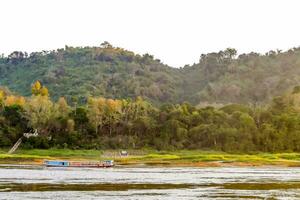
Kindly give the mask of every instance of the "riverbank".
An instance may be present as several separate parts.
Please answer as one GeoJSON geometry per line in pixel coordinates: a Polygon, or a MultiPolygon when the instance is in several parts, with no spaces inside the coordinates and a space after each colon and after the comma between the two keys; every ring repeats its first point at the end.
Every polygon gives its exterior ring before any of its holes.
{"type": "Polygon", "coordinates": [[[264,166],[268,165],[273,166],[300,167],[300,153],[268,153],[246,154],[231,154],[222,152],[202,151],[191,150],[171,151],[138,150],[128,150],[129,154],[127,157],[121,157],[118,151],[114,150],[98,151],[100,150],[80,150],[58,149],[53,149],[45,150],[36,149],[32,150],[19,150],[10,155],[6,154],[7,150],[0,150],[0,163],[19,164],[42,164],[44,160],[56,159],[71,160],[97,160],[114,159],[117,165],[145,165],[178,166],[205,167],[248,166],[264,166]]]}

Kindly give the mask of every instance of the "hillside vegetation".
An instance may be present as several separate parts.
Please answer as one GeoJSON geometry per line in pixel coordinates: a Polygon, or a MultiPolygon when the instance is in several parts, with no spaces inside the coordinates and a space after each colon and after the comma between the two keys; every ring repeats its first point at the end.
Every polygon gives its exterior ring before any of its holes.
{"type": "Polygon", "coordinates": [[[261,108],[236,104],[227,105],[220,108],[208,107],[198,108],[187,103],[179,104],[170,104],[157,107],[139,97],[135,99],[111,99],[100,97],[89,97],[86,103],[80,106],[74,102],[70,106],[62,96],[57,102],[50,99],[48,89],[37,81],[33,85],[31,89],[32,95],[26,98],[21,96],[12,95],[0,90],[0,148],[10,148],[23,134],[35,130],[39,133],[39,137],[24,138],[23,148],[61,148],[84,149],[131,149],[152,148],[160,150],[191,149],[213,150],[231,152],[300,152],[300,87],[295,87],[291,93],[273,99],[269,105],[261,108]]]}
{"type": "Polygon", "coordinates": [[[273,97],[292,90],[292,88],[300,83],[300,49],[294,48],[286,52],[274,51],[270,51],[265,55],[261,55],[254,53],[244,54],[237,56],[235,49],[228,49],[216,53],[212,53],[205,55],[201,55],[200,62],[192,66],[188,66],[182,69],[184,81],[183,89],[186,93],[183,97],[189,97],[188,101],[196,104],[200,102],[219,103],[239,103],[256,105],[259,104],[264,104],[271,101],[273,97]]]}
{"type": "Polygon", "coordinates": [[[141,56],[120,48],[114,48],[108,43],[104,43],[99,47],[74,48],[68,47],[56,51],[46,52],[38,52],[28,55],[22,52],[14,52],[7,57],[0,58],[0,85],[7,86],[10,90],[22,95],[28,96],[32,93],[29,89],[34,81],[38,80],[47,86],[54,99],[64,95],[69,101],[72,97],[84,101],[90,96],[102,96],[108,98],[133,98],[139,96],[149,99],[153,102],[175,102],[179,97],[178,89],[181,83],[181,79],[179,76],[179,70],[163,65],[159,60],[155,60],[151,55],[146,54],[141,56]]]}
{"type": "Polygon", "coordinates": [[[140,96],[156,105],[160,105],[164,103],[181,103],[187,101],[194,105],[203,104],[226,104],[231,103],[254,104],[265,104],[271,101],[273,97],[289,91],[295,86],[300,84],[300,48],[291,49],[287,52],[271,51],[264,55],[253,53],[238,55],[235,49],[227,49],[223,51],[201,55],[199,62],[191,66],[186,66],[179,69],[173,68],[162,63],[149,54],[139,55],[127,50],[115,47],[106,42],[97,47],[67,47],[53,51],[34,52],[29,55],[23,52],[14,52],[7,56],[0,57],[0,84],[21,95],[31,96],[30,86],[37,80],[47,86],[52,98],[56,100],[63,95],[70,103],[72,99],[79,99],[80,104],[86,102],[89,96],[101,96],[107,98],[134,98],[140,96]]]}

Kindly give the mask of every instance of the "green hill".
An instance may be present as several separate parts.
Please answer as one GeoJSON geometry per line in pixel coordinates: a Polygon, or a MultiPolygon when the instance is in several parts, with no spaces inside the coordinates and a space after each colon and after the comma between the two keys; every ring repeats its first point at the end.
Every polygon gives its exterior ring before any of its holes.
{"type": "Polygon", "coordinates": [[[143,96],[155,102],[174,101],[178,98],[178,89],[181,83],[181,78],[179,78],[179,70],[163,65],[159,60],[155,60],[152,56],[148,54],[141,56],[120,48],[115,48],[107,43],[99,47],[94,47],[76,48],[68,47],[49,52],[39,52],[28,55],[21,52],[15,52],[8,56],[0,59],[0,85],[6,86],[11,90],[26,96],[31,95],[30,86],[35,80],[39,80],[48,87],[52,98],[56,99],[60,96],[64,96],[68,97],[75,96],[80,98],[84,98],[88,96],[102,96],[110,98],[130,98],[138,96],[143,96]]]}
{"type": "Polygon", "coordinates": [[[22,52],[13,52],[8,57],[0,56],[0,85],[7,87],[12,91],[27,96],[31,95],[30,86],[34,81],[39,80],[48,87],[52,98],[57,100],[60,95],[69,98],[76,97],[83,100],[90,96],[102,96],[108,98],[130,98],[141,96],[155,104],[168,103],[175,103],[187,101],[195,105],[202,103],[219,103],[223,104],[232,103],[244,103],[259,104],[268,102],[275,96],[283,93],[300,84],[300,48],[295,48],[285,52],[271,51],[265,55],[260,55],[256,53],[245,54],[237,56],[235,49],[227,49],[223,51],[201,55],[199,63],[178,69],[165,65],[149,54],[139,55],[121,48],[112,47],[109,43],[105,42],[99,47],[67,47],[53,51],[34,52],[29,55],[22,52]]]}
{"type": "Polygon", "coordinates": [[[243,103],[258,104],[270,102],[273,97],[292,90],[293,87],[300,84],[300,49],[295,48],[285,52],[279,52],[271,51],[264,55],[260,55],[256,53],[243,54],[236,57],[234,49],[229,49],[215,53],[211,53],[206,55],[202,55],[199,63],[192,66],[188,66],[183,69],[184,77],[184,90],[187,96],[192,103],[196,104],[200,102],[217,103],[243,103]],[[229,53],[233,51],[233,56],[229,53]]]}

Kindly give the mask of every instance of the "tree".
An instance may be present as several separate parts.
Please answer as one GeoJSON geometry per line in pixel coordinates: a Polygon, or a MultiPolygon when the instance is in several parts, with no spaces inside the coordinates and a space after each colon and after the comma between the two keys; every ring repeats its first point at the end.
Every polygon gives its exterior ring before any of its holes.
{"type": "Polygon", "coordinates": [[[70,109],[70,108],[67,103],[67,102],[64,97],[60,97],[57,103],[58,110],[59,114],[62,118],[64,118],[68,117],[70,109]]]}
{"type": "Polygon", "coordinates": [[[90,122],[93,126],[95,129],[96,134],[98,134],[99,126],[101,127],[103,124],[105,109],[105,101],[107,101],[103,98],[89,98],[88,101],[88,109],[87,116],[90,122]]]}
{"type": "Polygon", "coordinates": [[[110,99],[106,100],[106,104],[105,115],[107,120],[106,121],[107,124],[109,128],[109,135],[111,135],[113,130],[115,126],[119,121],[121,118],[121,101],[117,100],[110,99]]]}
{"type": "Polygon", "coordinates": [[[25,111],[24,116],[28,121],[28,125],[34,129],[37,129],[40,133],[45,134],[49,134],[51,127],[51,122],[55,120],[58,116],[58,111],[57,107],[47,96],[43,96],[37,95],[39,96],[35,96],[31,97],[25,105],[24,108],[25,111]]]}
{"type": "Polygon", "coordinates": [[[6,106],[10,106],[15,105],[24,106],[25,102],[25,98],[24,97],[20,97],[12,95],[9,95],[8,97],[7,95],[4,101],[4,105],[6,106]]]}
{"type": "Polygon", "coordinates": [[[69,133],[74,131],[75,125],[75,123],[73,119],[68,119],[67,122],[67,130],[69,133]]]}
{"type": "Polygon", "coordinates": [[[24,53],[19,51],[15,51],[8,56],[8,60],[13,64],[15,65],[21,62],[27,57],[27,53],[26,52],[24,53]]]}
{"type": "Polygon", "coordinates": [[[36,81],[32,86],[31,88],[32,94],[36,96],[40,95],[43,96],[48,96],[49,94],[48,89],[45,87],[41,85],[40,81],[36,81]]]}
{"type": "Polygon", "coordinates": [[[224,52],[225,56],[231,59],[235,57],[237,54],[237,50],[233,48],[227,48],[224,52]]]}
{"type": "Polygon", "coordinates": [[[105,41],[102,43],[101,43],[100,47],[103,48],[113,48],[113,47],[109,42],[105,41]]]}
{"type": "Polygon", "coordinates": [[[5,95],[4,91],[0,90],[0,111],[3,109],[4,105],[4,99],[5,95]]]}
{"type": "Polygon", "coordinates": [[[15,105],[6,106],[3,111],[3,115],[5,118],[7,123],[9,123],[9,125],[14,127],[19,126],[24,130],[26,127],[26,120],[22,115],[23,109],[24,108],[19,105],[13,104],[15,105]]]}
{"type": "Polygon", "coordinates": [[[33,95],[38,95],[42,87],[40,81],[36,81],[32,86],[31,90],[33,95]]]}
{"type": "Polygon", "coordinates": [[[5,95],[4,91],[0,90],[0,101],[2,101],[3,100],[5,95]]]}

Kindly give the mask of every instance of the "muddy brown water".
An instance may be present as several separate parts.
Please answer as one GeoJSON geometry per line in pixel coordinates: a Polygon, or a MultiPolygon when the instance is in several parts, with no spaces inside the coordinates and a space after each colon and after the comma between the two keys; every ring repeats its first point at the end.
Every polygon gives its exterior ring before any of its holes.
{"type": "Polygon", "coordinates": [[[300,199],[300,168],[264,167],[234,167],[204,168],[182,167],[119,167],[103,169],[75,168],[52,168],[29,166],[12,166],[2,165],[0,168],[0,199],[15,199],[19,200],[30,199],[95,199],[132,200],[139,199],[143,200],[156,199],[169,200],[212,199],[300,199]]]}

